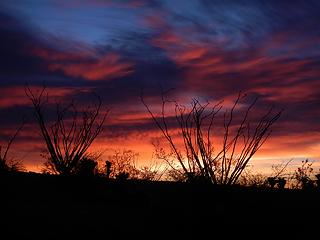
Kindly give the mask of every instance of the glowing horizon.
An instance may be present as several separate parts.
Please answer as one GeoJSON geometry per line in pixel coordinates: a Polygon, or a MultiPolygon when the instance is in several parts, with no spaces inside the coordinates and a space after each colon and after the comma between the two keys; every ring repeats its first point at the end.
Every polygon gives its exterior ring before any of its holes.
{"type": "MultiPolygon", "coordinates": [[[[188,104],[194,96],[214,103],[224,98],[224,106],[230,106],[240,90],[260,99],[254,115],[259,115],[261,111],[273,105],[278,109],[284,109],[282,116],[274,126],[271,137],[255,156],[252,162],[258,171],[267,171],[272,165],[293,158],[299,161],[307,159],[315,162],[316,167],[320,161],[320,34],[318,26],[320,19],[320,5],[317,1],[297,2],[285,1],[280,4],[276,1],[261,2],[255,1],[208,1],[204,0],[182,1],[113,0],[103,1],[97,0],[49,1],[1,1],[0,6],[0,32],[2,39],[0,46],[1,55],[0,66],[0,145],[4,145],[25,116],[27,123],[12,146],[9,158],[21,160],[28,170],[39,171],[43,161],[39,155],[44,146],[33,116],[30,103],[25,95],[24,88],[26,83],[35,88],[46,85],[52,102],[76,100],[83,105],[90,101],[90,92],[94,92],[101,96],[105,109],[111,109],[106,125],[106,130],[92,146],[92,150],[107,151],[101,158],[105,158],[114,149],[131,149],[140,154],[141,162],[147,163],[152,157],[153,149],[151,139],[162,136],[140,101],[141,90],[148,103],[155,111],[159,111],[161,88],[174,89],[170,97],[184,104],[188,104]]],[[[49,114],[54,105],[48,104],[49,114]]]]}

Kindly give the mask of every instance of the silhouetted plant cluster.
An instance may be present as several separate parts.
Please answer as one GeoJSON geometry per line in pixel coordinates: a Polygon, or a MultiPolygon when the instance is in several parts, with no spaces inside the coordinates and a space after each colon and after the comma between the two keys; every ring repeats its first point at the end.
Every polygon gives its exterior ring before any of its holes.
{"type": "Polygon", "coordinates": [[[262,187],[266,187],[267,183],[266,180],[266,176],[262,174],[258,173],[254,173],[250,168],[247,168],[240,177],[237,183],[238,184],[243,186],[262,187]]]}
{"type": "Polygon", "coordinates": [[[271,188],[275,188],[276,187],[280,189],[284,189],[287,181],[284,177],[268,177],[267,180],[268,184],[271,188]]]}
{"type": "Polygon", "coordinates": [[[273,188],[277,187],[283,189],[287,183],[288,188],[299,189],[309,189],[320,188],[320,182],[317,177],[320,177],[320,174],[313,175],[314,170],[312,167],[313,162],[311,162],[307,159],[301,162],[301,166],[297,167],[297,169],[292,172],[284,174],[288,165],[293,159],[292,159],[284,164],[276,165],[272,166],[272,170],[273,170],[275,174],[267,178],[267,182],[269,187],[273,188]]]}
{"type": "Polygon", "coordinates": [[[301,166],[297,167],[297,169],[292,172],[286,173],[288,164],[294,159],[292,159],[287,162],[277,165],[273,165],[272,168],[274,174],[266,178],[265,184],[259,186],[267,186],[273,188],[283,189],[286,187],[296,189],[311,190],[316,188],[320,188],[320,173],[316,174],[313,174],[314,170],[312,167],[313,162],[311,162],[307,159],[301,162],[301,166]]]}
{"type": "Polygon", "coordinates": [[[138,154],[131,150],[115,150],[113,154],[108,157],[108,160],[111,164],[111,170],[110,177],[113,178],[124,180],[124,179],[133,178],[137,178],[138,172],[137,168],[136,167],[136,163],[138,156],[138,154]]]}
{"type": "Polygon", "coordinates": [[[141,95],[141,100],[156,125],[169,145],[171,151],[168,155],[162,149],[158,150],[158,156],[164,160],[176,171],[180,172],[178,175],[186,177],[187,181],[206,181],[215,184],[222,184],[229,185],[237,183],[239,178],[254,155],[260,148],[268,138],[271,132],[271,126],[277,121],[282,111],[274,112],[272,108],[265,112],[257,122],[250,121],[249,116],[258,99],[256,99],[243,110],[241,119],[238,124],[234,124],[236,111],[241,115],[239,111],[239,103],[246,97],[240,93],[230,109],[226,109],[223,114],[223,138],[220,150],[217,150],[218,146],[214,144],[213,137],[214,139],[215,120],[218,114],[222,109],[222,103],[219,102],[212,106],[208,103],[201,103],[198,99],[193,99],[189,108],[176,102],[165,99],[164,94],[162,94],[162,105],[161,112],[158,116],[154,114],[141,95]],[[179,139],[184,141],[181,148],[173,136],[174,134],[170,129],[168,119],[166,112],[166,104],[173,103],[175,107],[174,117],[179,133],[179,139]],[[173,163],[178,162],[178,169],[173,163]]]}
{"type": "Polygon", "coordinates": [[[107,111],[104,113],[101,112],[101,107],[102,103],[100,97],[96,96],[97,102],[92,105],[82,109],[83,110],[78,110],[73,102],[65,106],[61,106],[61,104],[56,104],[56,118],[49,126],[49,120],[46,118],[44,109],[48,101],[48,94],[45,88],[38,92],[34,92],[28,87],[26,87],[26,94],[32,103],[34,108],[34,113],[41,131],[42,136],[46,144],[47,152],[49,156],[45,165],[49,171],[64,175],[69,175],[76,174],[87,159],[87,152],[92,143],[103,130],[103,125],[106,119],[107,111]]]}
{"type": "MultiPolygon", "coordinates": [[[[281,115],[281,111],[275,112],[272,107],[267,111],[256,121],[251,120],[249,116],[256,104],[257,98],[249,104],[241,103],[246,96],[240,93],[232,106],[223,111],[222,101],[212,106],[209,102],[203,103],[197,99],[193,99],[189,107],[167,100],[162,93],[161,111],[159,116],[153,113],[141,96],[141,100],[154,122],[159,129],[170,148],[170,153],[158,143],[154,143],[156,158],[165,160],[167,166],[152,164],[148,166],[137,167],[138,153],[131,150],[116,150],[110,155],[102,168],[98,166],[99,156],[88,152],[89,148],[102,131],[108,111],[101,111],[102,103],[100,97],[95,95],[96,101],[91,105],[78,109],[73,101],[66,105],[56,104],[55,119],[49,119],[45,110],[48,103],[48,94],[45,87],[38,91],[32,91],[30,87],[25,87],[26,94],[33,106],[36,119],[46,146],[46,151],[42,156],[47,160],[44,165],[44,172],[65,175],[93,176],[97,175],[122,181],[129,179],[158,180],[162,179],[193,183],[208,183],[229,185],[236,184],[259,187],[266,187],[283,189],[287,186],[294,188],[307,189],[320,188],[320,173],[313,175],[314,171],[312,164],[309,160],[302,161],[302,165],[295,170],[293,174],[285,174],[288,165],[292,160],[272,167],[273,174],[269,176],[251,173],[248,168],[248,163],[265,142],[271,133],[271,128],[281,115]],[[214,135],[217,129],[222,129],[222,141],[220,145],[215,142],[214,135]],[[169,117],[166,112],[166,106],[169,102],[174,105],[174,115],[169,117]],[[217,117],[222,111],[222,127],[217,126],[217,117]],[[169,127],[169,119],[175,123],[175,128],[169,127]],[[176,135],[182,141],[182,145],[175,140],[176,135]],[[171,132],[171,128],[179,132],[171,132]]],[[[20,162],[9,160],[8,154],[13,142],[22,128],[23,123],[9,140],[5,147],[0,146],[0,172],[17,171],[22,169],[20,162]]]]}
{"type": "Polygon", "coordinates": [[[310,190],[320,188],[320,173],[314,174],[314,170],[312,167],[313,162],[311,162],[307,159],[302,161],[300,166],[295,170],[288,172],[287,169],[288,165],[292,162],[293,158],[288,161],[277,165],[273,165],[272,168],[273,174],[270,176],[264,176],[260,174],[254,174],[245,172],[240,179],[240,185],[255,186],[262,187],[266,187],[275,189],[283,189],[285,188],[310,190]],[[260,181],[256,181],[257,178],[260,181]]]}
{"type": "Polygon", "coordinates": [[[311,177],[311,176],[313,172],[312,164],[314,164],[307,159],[304,161],[302,161],[302,163],[301,167],[298,167],[294,174],[294,177],[297,182],[297,187],[300,188],[305,189],[309,189],[315,187],[315,185],[316,181],[312,180],[311,177]]]}
{"type": "Polygon", "coordinates": [[[139,179],[152,181],[155,180],[159,180],[164,173],[163,171],[160,171],[160,167],[155,164],[151,164],[148,166],[137,167],[136,165],[137,163],[139,154],[131,150],[127,150],[115,150],[113,154],[108,156],[108,160],[105,163],[105,176],[108,178],[112,178],[120,180],[135,179],[139,179]]]}
{"type": "Polygon", "coordinates": [[[97,174],[98,170],[98,162],[93,159],[88,158],[90,157],[85,157],[83,158],[82,158],[77,167],[75,171],[76,174],[82,176],[88,176],[86,177],[94,176],[97,174]]]}

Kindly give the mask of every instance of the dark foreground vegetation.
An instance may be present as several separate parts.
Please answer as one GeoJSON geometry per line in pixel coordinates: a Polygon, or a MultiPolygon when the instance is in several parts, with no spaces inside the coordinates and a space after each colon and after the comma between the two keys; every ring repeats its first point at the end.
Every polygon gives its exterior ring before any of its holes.
{"type": "Polygon", "coordinates": [[[40,237],[44,239],[75,239],[82,236],[88,239],[106,239],[128,236],[132,239],[138,239],[142,237],[153,239],[160,237],[167,238],[171,236],[190,237],[197,239],[208,234],[214,236],[219,233],[227,236],[234,235],[247,235],[256,230],[262,231],[259,236],[272,236],[277,229],[290,234],[295,234],[302,231],[309,233],[314,231],[313,226],[318,225],[318,219],[320,212],[320,192],[315,189],[307,191],[303,190],[260,188],[196,184],[172,182],[131,180],[122,181],[100,177],[89,177],[49,175],[20,172],[0,175],[1,207],[1,228],[2,236],[10,236],[5,239],[12,239],[17,236],[31,238],[40,237]]]}

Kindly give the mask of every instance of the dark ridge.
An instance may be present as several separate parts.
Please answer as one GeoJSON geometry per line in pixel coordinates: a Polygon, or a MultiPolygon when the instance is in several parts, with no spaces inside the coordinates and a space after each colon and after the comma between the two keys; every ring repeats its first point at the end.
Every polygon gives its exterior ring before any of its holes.
{"type": "Polygon", "coordinates": [[[263,189],[235,186],[230,187],[170,182],[152,182],[137,180],[119,181],[96,177],[92,178],[59,176],[30,173],[3,174],[0,177],[2,233],[7,232],[4,236],[33,238],[38,237],[45,239],[56,239],[86,237],[90,239],[107,239],[111,236],[119,237],[130,236],[134,239],[141,236],[153,238],[174,236],[185,237],[194,237],[205,236],[209,233],[224,233],[227,229],[229,234],[236,234],[237,231],[248,232],[259,229],[270,235],[273,230],[283,230],[297,226],[296,230],[308,232],[320,212],[320,191],[314,191],[263,189]]]}

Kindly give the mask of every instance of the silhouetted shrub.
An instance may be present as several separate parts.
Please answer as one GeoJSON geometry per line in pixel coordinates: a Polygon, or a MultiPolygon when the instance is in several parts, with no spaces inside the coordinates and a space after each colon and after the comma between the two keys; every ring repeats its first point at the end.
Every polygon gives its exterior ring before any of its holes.
{"type": "Polygon", "coordinates": [[[45,88],[38,92],[34,92],[27,86],[25,90],[33,106],[35,116],[41,132],[46,148],[46,154],[45,154],[47,162],[45,164],[46,171],[52,172],[57,174],[68,175],[75,174],[81,161],[87,156],[88,149],[102,131],[106,116],[108,111],[102,113],[102,103],[100,97],[95,95],[97,101],[80,109],[75,106],[74,101],[63,106],[60,104],[56,104],[56,119],[50,125],[44,110],[46,105],[48,104],[48,94],[45,88]]]}
{"type": "Polygon", "coordinates": [[[84,176],[93,176],[95,175],[97,171],[97,167],[98,163],[94,160],[89,158],[83,158],[80,162],[77,168],[76,173],[77,175],[84,176]]]}
{"type": "Polygon", "coordinates": [[[187,183],[202,184],[204,184],[211,183],[210,178],[207,177],[200,174],[198,174],[194,172],[189,172],[187,173],[186,174],[186,178],[185,178],[187,183]]]}
{"type": "Polygon", "coordinates": [[[314,183],[312,179],[311,180],[311,175],[313,171],[312,164],[314,164],[307,159],[304,161],[302,161],[302,163],[301,167],[297,167],[299,168],[295,171],[294,177],[297,183],[296,182],[296,187],[299,188],[305,189],[309,189],[314,187],[314,183]]]}
{"type": "Polygon", "coordinates": [[[138,170],[139,172],[139,179],[151,181],[158,180],[157,174],[158,176],[158,171],[157,169],[153,169],[152,167],[145,166],[143,167],[138,170]]]}
{"type": "Polygon", "coordinates": [[[286,179],[283,177],[279,177],[277,180],[277,184],[279,189],[284,189],[286,184],[286,179]]]}
{"type": "Polygon", "coordinates": [[[136,166],[136,162],[139,155],[139,154],[135,152],[132,150],[127,150],[123,149],[125,150],[114,150],[114,151],[113,155],[109,155],[107,161],[111,163],[110,167],[110,174],[109,176],[113,178],[118,178],[125,179],[123,178],[138,179],[139,177],[139,171],[137,167],[136,166]]]}
{"type": "Polygon", "coordinates": [[[315,175],[316,179],[316,185],[319,189],[320,187],[320,173],[315,175]]]}
{"type": "Polygon", "coordinates": [[[168,145],[170,152],[166,154],[164,150],[156,151],[159,159],[166,161],[171,168],[173,166],[171,161],[176,161],[186,177],[194,177],[190,172],[201,174],[203,179],[210,179],[211,183],[229,185],[237,183],[239,178],[245,169],[251,159],[267,139],[271,132],[271,128],[281,115],[281,111],[274,112],[272,107],[267,111],[257,121],[253,121],[248,117],[257,101],[257,98],[245,108],[239,108],[239,104],[246,96],[240,93],[231,108],[226,109],[221,119],[222,123],[222,142],[219,150],[213,145],[214,131],[214,123],[222,107],[221,101],[211,106],[209,102],[202,103],[197,99],[192,99],[190,107],[179,104],[175,101],[167,100],[162,93],[161,111],[158,115],[154,114],[141,95],[141,100],[154,122],[161,132],[168,145]],[[178,127],[172,132],[168,119],[171,119],[166,112],[166,108],[167,104],[173,104],[174,111],[173,118],[178,127]],[[236,113],[243,116],[236,117],[236,113]],[[185,144],[178,144],[181,142],[185,144]]]}
{"type": "Polygon", "coordinates": [[[275,188],[276,187],[280,189],[284,189],[287,181],[284,177],[268,177],[267,180],[268,185],[272,188],[275,188]]]}
{"type": "Polygon", "coordinates": [[[182,172],[177,170],[178,169],[169,169],[166,174],[166,180],[171,181],[179,182],[183,182],[187,181],[187,177],[184,172],[183,174],[182,172]]]}
{"type": "Polygon", "coordinates": [[[124,181],[128,179],[130,175],[129,173],[125,172],[122,172],[118,173],[116,176],[115,174],[115,178],[119,181],[124,181]]]}
{"type": "Polygon", "coordinates": [[[268,177],[267,179],[268,185],[272,188],[274,188],[277,183],[277,181],[275,177],[268,177]]]}
{"type": "Polygon", "coordinates": [[[262,187],[266,186],[267,184],[266,176],[260,173],[255,173],[247,169],[241,176],[238,181],[237,184],[244,186],[262,187]]]}

